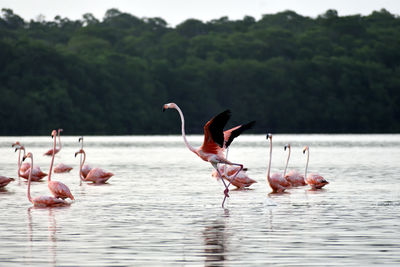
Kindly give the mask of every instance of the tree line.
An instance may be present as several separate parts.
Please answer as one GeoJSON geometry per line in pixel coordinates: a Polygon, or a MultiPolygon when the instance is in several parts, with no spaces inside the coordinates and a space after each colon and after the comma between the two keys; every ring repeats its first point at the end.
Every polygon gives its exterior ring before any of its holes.
{"type": "Polygon", "coordinates": [[[1,135],[46,135],[54,128],[64,128],[66,134],[179,134],[180,121],[176,112],[161,113],[162,103],[176,102],[185,113],[187,134],[201,133],[207,119],[228,108],[232,110],[232,119],[227,127],[253,120],[257,121],[252,133],[355,133],[400,132],[400,18],[383,9],[367,15],[339,16],[335,10],[329,10],[314,19],[289,11],[264,15],[258,20],[246,15],[242,20],[230,20],[226,17],[204,22],[190,18],[173,28],[162,18],[142,18],[114,9],[108,10],[101,21],[88,12],[79,21],[57,16],[50,22],[41,17],[28,22],[9,9],[2,9],[0,20],[0,96],[1,135]]]}

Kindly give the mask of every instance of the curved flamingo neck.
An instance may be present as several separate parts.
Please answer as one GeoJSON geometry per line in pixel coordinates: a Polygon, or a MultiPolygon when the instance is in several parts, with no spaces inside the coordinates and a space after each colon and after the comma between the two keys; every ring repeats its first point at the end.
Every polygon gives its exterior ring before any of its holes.
{"type": "Polygon", "coordinates": [[[309,159],[309,149],[307,149],[307,159],[306,163],[305,172],[304,178],[307,179],[307,174],[309,159]]]}
{"type": "Polygon", "coordinates": [[[84,180],[84,178],[82,174],[82,169],[86,158],[86,154],[84,150],[82,150],[82,154],[81,155],[83,154],[83,159],[80,165],[80,167],[79,176],[81,180],[84,180]]]}
{"type": "Polygon", "coordinates": [[[60,133],[62,131],[58,130],[58,136],[59,146],[59,150],[61,150],[62,146],[61,142],[60,133]]]}
{"type": "Polygon", "coordinates": [[[270,171],[272,159],[272,138],[270,138],[270,149],[269,162],[267,174],[268,181],[270,182],[270,171]]]}
{"type": "Polygon", "coordinates": [[[30,192],[30,188],[32,176],[33,168],[33,157],[31,154],[31,166],[29,174],[28,183],[27,195],[28,199],[31,203],[33,203],[30,192]]]}
{"type": "Polygon", "coordinates": [[[21,171],[20,171],[22,163],[22,159],[20,159],[21,151],[22,150],[24,151],[23,156],[25,156],[25,148],[23,147],[22,146],[19,150],[18,165],[18,176],[21,177],[22,175],[21,176],[21,171]]]}
{"type": "Polygon", "coordinates": [[[181,120],[181,124],[182,136],[184,140],[184,142],[188,148],[188,149],[197,154],[197,152],[195,148],[188,143],[185,132],[185,125],[184,116],[180,108],[175,104],[174,108],[177,110],[180,116],[181,120]]]}
{"type": "Polygon", "coordinates": [[[52,169],[53,167],[55,155],[56,141],[56,137],[54,137],[53,148],[53,150],[51,162],[49,170],[48,178],[48,182],[52,181],[51,180],[52,169]]]}
{"type": "Polygon", "coordinates": [[[285,177],[288,165],[289,159],[290,159],[291,149],[289,145],[288,147],[288,156],[286,161],[286,165],[284,170],[283,177],[285,177]]]}

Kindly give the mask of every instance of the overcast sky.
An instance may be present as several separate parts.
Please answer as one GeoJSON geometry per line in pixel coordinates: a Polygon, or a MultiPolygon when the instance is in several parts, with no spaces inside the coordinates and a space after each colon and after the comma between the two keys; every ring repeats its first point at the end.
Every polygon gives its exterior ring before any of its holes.
{"type": "Polygon", "coordinates": [[[230,20],[242,19],[245,15],[253,16],[256,20],[260,19],[263,14],[269,14],[287,10],[292,10],[304,16],[315,17],[329,9],[333,9],[337,10],[340,16],[356,14],[368,15],[375,10],[379,10],[383,8],[396,15],[400,15],[400,0],[282,0],[195,0],[118,0],[114,1],[110,0],[0,0],[0,7],[13,9],[14,13],[20,16],[25,20],[36,19],[39,14],[44,15],[47,20],[53,20],[56,15],[63,17],[67,17],[72,20],[81,19],[83,14],[88,13],[92,13],[97,19],[102,19],[106,11],[111,8],[116,8],[123,12],[129,13],[140,18],[149,17],[160,17],[167,21],[168,25],[175,26],[189,18],[196,18],[204,22],[224,16],[228,16],[230,20]]]}

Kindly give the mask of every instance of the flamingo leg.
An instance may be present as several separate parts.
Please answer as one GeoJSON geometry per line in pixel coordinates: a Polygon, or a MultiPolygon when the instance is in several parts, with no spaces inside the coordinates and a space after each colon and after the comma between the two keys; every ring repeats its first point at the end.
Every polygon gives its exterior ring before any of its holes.
{"type": "Polygon", "coordinates": [[[229,177],[227,175],[227,177],[230,181],[228,185],[228,188],[229,186],[234,180],[239,173],[241,170],[242,172],[243,166],[242,164],[231,163],[230,165],[240,166],[240,168],[233,176],[229,177]]]}
{"type": "Polygon", "coordinates": [[[222,203],[222,208],[224,208],[224,203],[226,199],[226,197],[229,197],[229,191],[228,187],[229,185],[227,186],[220,172],[218,167],[218,163],[214,163],[216,164],[212,164],[212,165],[216,170],[226,189],[224,191],[224,199],[222,203]]]}

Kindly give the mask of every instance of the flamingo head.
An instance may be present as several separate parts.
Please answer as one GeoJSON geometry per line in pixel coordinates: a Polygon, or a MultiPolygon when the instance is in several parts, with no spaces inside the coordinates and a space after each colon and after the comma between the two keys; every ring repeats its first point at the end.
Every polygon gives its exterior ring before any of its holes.
{"type": "Polygon", "coordinates": [[[19,141],[17,141],[11,145],[13,146],[12,147],[18,146],[22,146],[21,145],[19,141]]]}
{"type": "Polygon", "coordinates": [[[81,136],[80,138],[79,136],[78,142],[82,142],[81,141],[83,142],[83,136],[81,136]]]}
{"type": "Polygon", "coordinates": [[[31,152],[28,152],[27,154],[23,156],[23,161],[27,158],[33,158],[33,156],[31,152]]]}
{"type": "Polygon", "coordinates": [[[63,130],[64,129],[60,128],[58,129],[58,133],[62,132],[63,130]]]}
{"type": "Polygon", "coordinates": [[[291,148],[290,144],[286,144],[284,147],[285,152],[287,150],[285,149],[290,149],[291,148]]]}
{"type": "Polygon", "coordinates": [[[268,139],[272,140],[272,134],[271,133],[267,133],[266,139],[268,139]]]}
{"type": "Polygon", "coordinates": [[[303,154],[305,154],[305,152],[309,150],[308,146],[305,146],[303,149],[303,154]]]}
{"type": "Polygon", "coordinates": [[[53,130],[51,134],[51,136],[52,138],[56,136],[57,135],[57,131],[55,130],[53,130]]]}
{"type": "Polygon", "coordinates": [[[81,149],[75,153],[75,158],[78,154],[82,153],[85,153],[83,149],[81,149]]]}
{"type": "Polygon", "coordinates": [[[163,111],[163,113],[166,109],[171,108],[175,108],[176,106],[176,104],[174,103],[166,103],[168,104],[164,104],[162,109],[163,111]]]}

